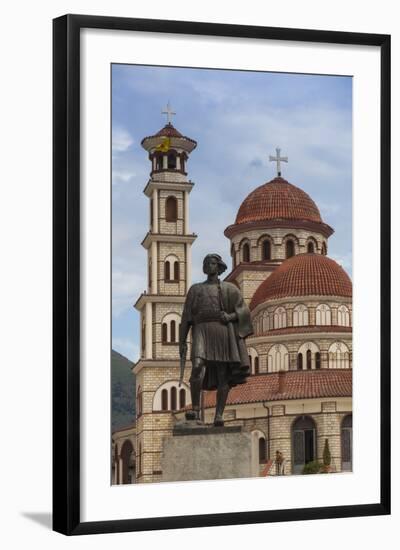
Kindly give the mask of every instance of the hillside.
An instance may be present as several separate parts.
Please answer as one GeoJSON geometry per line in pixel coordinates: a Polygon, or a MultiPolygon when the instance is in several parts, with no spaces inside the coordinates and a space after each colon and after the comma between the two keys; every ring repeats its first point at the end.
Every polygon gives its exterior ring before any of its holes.
{"type": "Polygon", "coordinates": [[[118,429],[131,423],[135,420],[135,377],[131,370],[132,366],[132,362],[118,352],[112,350],[111,359],[111,379],[112,407],[112,430],[118,429]]]}

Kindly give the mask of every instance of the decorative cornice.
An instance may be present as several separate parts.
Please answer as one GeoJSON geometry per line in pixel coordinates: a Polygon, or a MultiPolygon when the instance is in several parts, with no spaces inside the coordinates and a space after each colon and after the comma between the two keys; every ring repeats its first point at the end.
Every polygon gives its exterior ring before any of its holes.
{"type": "Polygon", "coordinates": [[[144,359],[140,358],[137,362],[132,370],[133,374],[137,374],[144,368],[152,368],[156,367],[160,368],[180,368],[179,360],[154,359],[144,359]]]}
{"type": "Polygon", "coordinates": [[[343,297],[332,295],[310,295],[306,296],[301,296],[285,297],[273,299],[261,303],[251,310],[252,318],[256,317],[258,313],[265,310],[269,307],[280,306],[289,307],[293,307],[299,303],[312,302],[316,304],[324,303],[329,302],[333,302],[339,304],[352,305],[352,299],[347,297],[343,297]]]}
{"type": "Polygon", "coordinates": [[[140,311],[146,303],[168,303],[183,304],[186,298],[185,296],[169,295],[152,294],[142,293],[134,305],[135,309],[140,311]]]}
{"type": "Polygon", "coordinates": [[[242,272],[247,271],[272,272],[285,260],[281,259],[274,260],[270,260],[249,262],[242,262],[235,267],[224,279],[226,281],[231,281],[236,279],[242,272]]]}
{"type": "Polygon", "coordinates": [[[190,235],[182,235],[170,234],[154,233],[148,232],[145,237],[141,244],[144,248],[148,249],[152,242],[170,242],[178,244],[179,243],[187,243],[192,244],[198,236],[194,233],[190,235]]]}
{"type": "Polygon", "coordinates": [[[352,336],[352,327],[330,326],[315,326],[311,327],[287,327],[283,329],[277,329],[265,332],[261,334],[249,336],[246,340],[248,346],[255,344],[284,342],[307,338],[311,335],[313,338],[336,339],[347,339],[351,340],[352,336]]]}
{"type": "Polygon", "coordinates": [[[334,229],[328,225],[322,222],[321,223],[305,220],[273,219],[275,220],[261,220],[243,223],[229,225],[224,231],[225,236],[230,239],[237,234],[246,233],[252,230],[261,230],[273,228],[303,229],[322,234],[326,239],[334,233],[334,229]]]}
{"type": "Polygon", "coordinates": [[[179,181],[173,182],[167,182],[157,181],[153,179],[150,179],[144,188],[143,193],[150,198],[154,189],[162,190],[181,191],[187,191],[190,193],[193,188],[194,184],[193,182],[184,181],[180,182],[179,181]]]}

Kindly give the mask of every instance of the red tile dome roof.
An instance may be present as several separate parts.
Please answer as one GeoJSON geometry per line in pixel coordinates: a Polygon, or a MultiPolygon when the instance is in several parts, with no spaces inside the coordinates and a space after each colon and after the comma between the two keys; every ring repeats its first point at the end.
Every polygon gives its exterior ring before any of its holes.
{"type": "Polygon", "coordinates": [[[158,136],[177,137],[183,137],[183,135],[170,123],[168,123],[159,131],[154,135],[158,136]]]}
{"type": "Polygon", "coordinates": [[[250,309],[254,309],[258,305],[268,300],[288,297],[321,295],[346,297],[351,298],[352,294],[352,282],[343,268],[332,259],[320,254],[308,253],[296,255],[284,261],[257,289],[250,303],[250,309]]]}
{"type": "Polygon", "coordinates": [[[171,123],[167,123],[164,127],[153,135],[144,137],[141,142],[141,145],[146,149],[148,144],[150,146],[154,145],[154,140],[158,140],[158,138],[163,137],[173,138],[172,140],[175,144],[179,143],[181,146],[183,142],[189,143],[190,151],[196,147],[197,143],[196,141],[180,133],[171,123]]]}
{"type": "Polygon", "coordinates": [[[293,220],[304,220],[319,223],[323,223],[318,208],[309,195],[299,188],[291,184],[281,177],[277,177],[272,180],[260,186],[250,193],[242,203],[237,214],[236,220],[236,224],[252,222],[263,220],[274,220],[278,219],[293,220]]]}

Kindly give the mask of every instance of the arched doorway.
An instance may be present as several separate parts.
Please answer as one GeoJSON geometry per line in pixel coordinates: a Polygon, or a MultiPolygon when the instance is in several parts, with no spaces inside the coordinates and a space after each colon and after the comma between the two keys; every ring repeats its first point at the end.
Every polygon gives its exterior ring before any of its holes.
{"type": "Polygon", "coordinates": [[[314,420],[308,416],[301,416],[295,420],[292,426],[292,453],[293,473],[298,474],[302,473],[304,465],[315,460],[316,458],[316,428],[314,420]]]}
{"type": "Polygon", "coordinates": [[[341,429],[341,467],[342,471],[352,471],[352,413],[344,417],[342,422],[341,429]]]}
{"type": "Polygon", "coordinates": [[[121,449],[122,469],[122,477],[121,484],[128,484],[133,483],[134,477],[134,461],[133,446],[130,440],[126,440],[123,444],[121,449]]]}

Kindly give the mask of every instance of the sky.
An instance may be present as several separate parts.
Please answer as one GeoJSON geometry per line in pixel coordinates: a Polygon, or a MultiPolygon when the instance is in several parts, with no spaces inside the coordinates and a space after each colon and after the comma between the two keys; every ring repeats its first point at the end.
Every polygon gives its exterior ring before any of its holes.
{"type": "Polygon", "coordinates": [[[328,242],[328,255],[339,263],[351,277],[352,269],[352,77],[127,65],[112,65],[112,348],[134,361],[139,358],[139,315],[132,305],[147,286],[146,251],[140,244],[149,229],[149,200],[143,193],[151,168],[146,151],[139,145],[143,137],[154,134],[166,124],[166,115],[161,114],[169,101],[176,114],[171,121],[181,133],[197,141],[197,147],[190,155],[187,167],[188,176],[195,184],[189,196],[190,210],[190,231],[199,235],[192,247],[192,283],[204,280],[201,268],[203,256],[210,252],[219,253],[231,266],[229,241],[223,234],[224,229],[234,222],[240,204],[253,189],[276,177],[276,164],[268,161],[278,146],[290,162],[282,164],[282,177],[308,193],[318,206],[323,220],[335,230],[328,242]]]}

